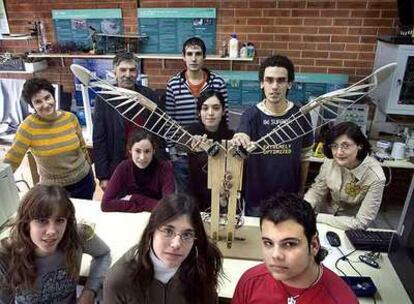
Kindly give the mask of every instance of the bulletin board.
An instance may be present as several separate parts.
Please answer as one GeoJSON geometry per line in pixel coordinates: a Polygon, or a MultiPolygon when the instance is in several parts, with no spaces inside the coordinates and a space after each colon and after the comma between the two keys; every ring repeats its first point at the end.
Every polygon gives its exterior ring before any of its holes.
{"type": "MultiPolygon", "coordinates": [[[[76,10],[52,10],[52,16],[57,44],[63,47],[75,47],[79,50],[87,50],[92,48],[92,32],[91,28],[95,29],[97,33],[102,33],[110,35],[122,34],[122,14],[121,9],[80,9],[76,10]]],[[[104,53],[114,53],[116,49],[117,39],[105,40],[100,35],[97,39],[97,48],[103,50],[104,53]]]]}
{"type": "Polygon", "coordinates": [[[138,19],[138,32],[142,35],[147,35],[149,38],[141,42],[140,47],[140,53],[174,54],[181,53],[183,44],[188,38],[196,36],[202,39],[206,46],[207,54],[214,54],[216,46],[216,8],[139,8],[137,13],[138,19]]]}
{"type": "MultiPolygon", "coordinates": [[[[307,103],[314,98],[331,91],[346,87],[348,83],[348,75],[342,74],[303,73],[296,73],[294,83],[288,94],[287,99],[301,106],[307,103]]],[[[237,107],[245,107],[256,104],[263,99],[258,76],[258,72],[250,71],[221,71],[214,71],[221,76],[227,84],[229,105],[237,107]]]]}

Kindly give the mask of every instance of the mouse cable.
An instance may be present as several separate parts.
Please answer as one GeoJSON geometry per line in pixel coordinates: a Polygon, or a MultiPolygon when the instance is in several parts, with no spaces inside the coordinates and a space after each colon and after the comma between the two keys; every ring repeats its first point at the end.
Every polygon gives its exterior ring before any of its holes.
{"type": "Polygon", "coordinates": [[[338,247],[336,247],[340,252],[342,255],[343,256],[339,257],[335,263],[335,267],[342,273],[344,273],[343,271],[339,269],[337,265],[338,265],[339,261],[342,260],[346,261],[356,273],[360,276],[362,276],[360,272],[356,269],[348,258],[349,255],[353,254],[356,250],[356,249],[353,250],[347,254],[344,254],[342,250],[338,247]]]}

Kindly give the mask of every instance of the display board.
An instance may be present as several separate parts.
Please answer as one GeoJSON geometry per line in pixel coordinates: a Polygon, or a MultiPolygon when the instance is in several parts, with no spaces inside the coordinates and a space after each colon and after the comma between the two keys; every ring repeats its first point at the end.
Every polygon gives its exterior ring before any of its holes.
{"type": "Polygon", "coordinates": [[[181,54],[183,44],[188,38],[196,36],[202,39],[206,45],[207,54],[214,54],[216,46],[216,8],[139,8],[137,13],[138,19],[138,30],[141,35],[147,35],[149,38],[141,42],[140,47],[140,53],[181,54]]]}
{"type": "MultiPolygon", "coordinates": [[[[288,99],[296,104],[303,105],[309,102],[312,98],[337,89],[346,87],[348,83],[348,76],[343,74],[330,74],[308,73],[296,73],[294,83],[292,88],[288,94],[288,99]]],[[[260,88],[260,84],[258,76],[258,72],[248,71],[214,71],[221,76],[225,81],[227,85],[229,106],[244,107],[255,104],[262,100],[262,93],[260,88]]]]}
{"type": "Polygon", "coordinates": [[[92,37],[93,29],[95,29],[97,33],[102,33],[110,35],[122,34],[122,14],[121,9],[80,9],[76,10],[52,10],[52,15],[57,44],[58,43],[61,48],[68,48],[68,51],[72,51],[72,47],[76,50],[87,50],[92,49],[93,38],[96,38],[96,48],[105,53],[114,53],[116,50],[119,43],[118,39],[106,39],[102,36],[96,37],[92,37]]]}

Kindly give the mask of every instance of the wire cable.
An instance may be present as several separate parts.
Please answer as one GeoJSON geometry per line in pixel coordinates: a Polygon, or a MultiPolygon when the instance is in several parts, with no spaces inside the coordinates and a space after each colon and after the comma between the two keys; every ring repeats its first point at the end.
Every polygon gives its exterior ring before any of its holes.
{"type": "Polygon", "coordinates": [[[341,270],[338,265],[340,260],[346,261],[356,273],[360,276],[362,276],[360,272],[355,268],[351,262],[347,257],[352,254],[357,250],[355,249],[350,252],[346,254],[344,254],[342,250],[338,247],[336,247],[340,252],[343,255],[337,259],[335,263],[335,268],[345,276],[347,276],[343,270],[342,272],[342,268],[341,270]]]}

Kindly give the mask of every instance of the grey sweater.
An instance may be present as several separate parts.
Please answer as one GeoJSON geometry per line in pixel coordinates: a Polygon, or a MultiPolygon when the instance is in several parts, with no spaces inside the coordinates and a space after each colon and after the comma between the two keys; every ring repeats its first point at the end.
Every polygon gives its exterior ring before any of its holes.
{"type": "MultiPolygon", "coordinates": [[[[53,255],[36,258],[37,275],[34,290],[23,290],[19,291],[14,294],[8,290],[0,288],[0,304],[6,304],[10,303],[21,304],[35,304],[39,303],[49,304],[56,303],[63,304],[76,303],[76,290],[77,282],[71,278],[67,268],[65,264],[64,253],[60,251],[56,251],[53,255]]],[[[85,287],[96,292],[101,288],[104,277],[111,263],[110,249],[98,236],[94,235],[90,238],[84,237],[81,232],[82,245],[77,254],[77,260],[79,267],[82,259],[82,254],[85,253],[92,256],[89,275],[85,287]]],[[[9,257],[0,257],[0,279],[3,283],[7,278],[9,257]]]]}

